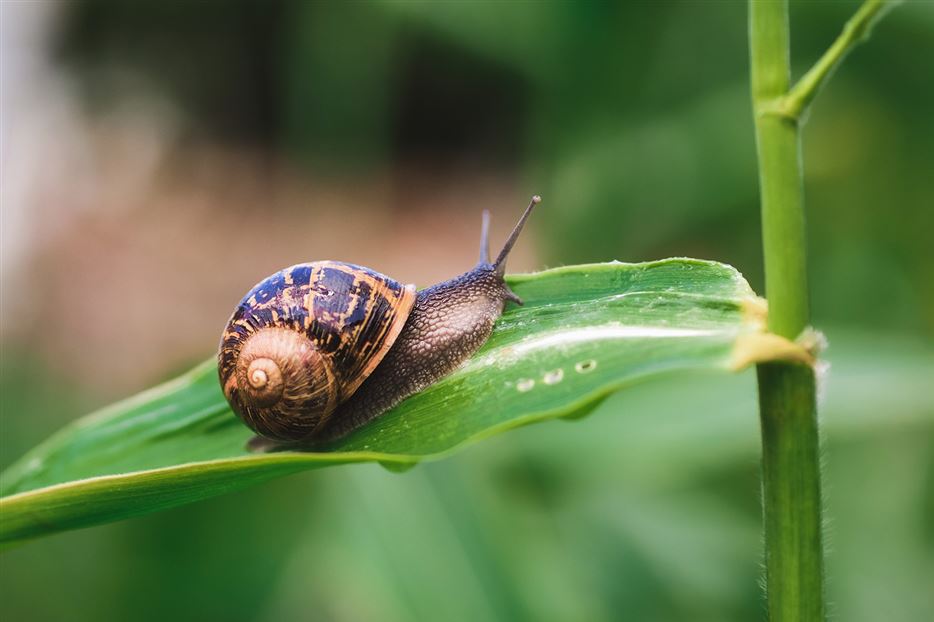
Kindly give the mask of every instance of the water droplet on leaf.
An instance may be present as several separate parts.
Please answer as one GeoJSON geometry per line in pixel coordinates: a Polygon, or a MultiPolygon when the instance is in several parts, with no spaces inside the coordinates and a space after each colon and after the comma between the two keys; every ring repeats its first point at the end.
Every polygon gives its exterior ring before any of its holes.
{"type": "Polygon", "coordinates": [[[563,379],[564,373],[562,369],[559,368],[545,373],[543,378],[544,384],[551,385],[559,383],[563,379]]]}

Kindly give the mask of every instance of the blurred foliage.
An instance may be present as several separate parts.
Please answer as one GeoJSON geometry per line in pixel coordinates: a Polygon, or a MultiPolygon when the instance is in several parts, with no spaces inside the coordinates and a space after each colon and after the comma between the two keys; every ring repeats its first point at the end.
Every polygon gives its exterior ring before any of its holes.
{"type": "MultiPolygon", "coordinates": [[[[92,102],[120,91],[121,83],[107,81],[107,68],[129,63],[188,110],[191,127],[224,139],[241,139],[309,161],[316,173],[360,175],[411,160],[440,169],[476,166],[517,168],[548,201],[550,217],[537,224],[545,232],[547,258],[554,264],[685,255],[721,260],[739,267],[762,290],[754,146],[749,99],[745,3],[676,3],[465,2],[447,3],[386,0],[363,3],[255,2],[138,3],[86,0],[71,5],[59,53],[69,65],[82,68],[92,102]]],[[[934,126],[929,121],[934,89],[923,59],[934,55],[934,4],[909,1],[885,20],[870,44],[851,54],[815,107],[804,134],[815,323],[861,323],[885,314],[893,328],[934,334],[934,251],[928,237],[934,228],[934,177],[934,126]]],[[[799,76],[831,42],[858,2],[814,3],[792,3],[793,62],[799,76]]]]}
{"type": "MultiPolygon", "coordinates": [[[[548,264],[686,255],[717,259],[735,265],[762,291],[753,136],[749,101],[745,3],[408,2],[389,0],[365,3],[139,2],[84,0],[70,3],[61,21],[60,56],[97,109],[122,88],[127,66],[185,111],[189,133],[289,154],[314,172],[359,177],[408,162],[442,174],[488,166],[515,172],[546,199],[550,215],[536,223],[548,264]]],[[[645,387],[605,404],[585,425],[542,426],[504,435],[447,462],[424,465],[401,477],[370,465],[295,476],[259,488],[131,522],[55,537],[0,557],[3,612],[13,619],[284,619],[318,614],[322,619],[537,619],[744,620],[760,618],[757,444],[753,379],[749,376],[645,387]],[[639,416],[610,416],[621,408],[639,416]]],[[[934,123],[934,90],[927,59],[934,57],[934,3],[906,1],[878,26],[871,41],[851,54],[817,102],[803,133],[815,325],[862,327],[862,333],[832,331],[825,404],[830,600],[835,616],[847,620],[916,620],[930,618],[934,564],[934,412],[929,385],[934,327],[934,123]]],[[[3,369],[4,420],[3,464],[88,407],[80,389],[58,391],[47,373],[15,375],[3,369]]],[[[827,47],[857,2],[792,3],[793,60],[797,76],[827,47]]]]}

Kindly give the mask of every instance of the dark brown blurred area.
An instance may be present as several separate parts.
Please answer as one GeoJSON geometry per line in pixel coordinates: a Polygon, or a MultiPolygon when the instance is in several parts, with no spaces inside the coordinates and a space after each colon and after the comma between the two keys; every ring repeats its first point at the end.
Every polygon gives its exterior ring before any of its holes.
{"type": "MultiPolygon", "coordinates": [[[[503,240],[522,206],[514,181],[498,173],[478,174],[461,179],[420,177],[408,171],[385,181],[374,179],[356,185],[321,182],[290,172],[284,162],[261,161],[247,153],[218,152],[202,145],[191,145],[181,154],[168,149],[149,174],[130,187],[110,186],[106,180],[140,164],[120,148],[121,137],[106,138],[95,133],[94,168],[107,173],[99,179],[62,180],[52,192],[42,192],[33,209],[38,221],[33,242],[23,249],[26,261],[9,281],[22,283],[5,314],[4,338],[28,345],[58,370],[100,391],[123,393],[153,377],[209,355],[231,310],[256,281],[283,267],[304,261],[331,258],[367,265],[403,281],[424,286],[468,269],[476,261],[481,207],[488,206],[495,210],[494,235],[503,240]]],[[[534,268],[531,242],[526,242],[509,264],[512,271],[534,268]]]]}
{"type": "MultiPolygon", "coordinates": [[[[47,49],[58,32],[60,51],[79,46],[78,61],[69,56],[65,64],[81,66],[82,54],[96,58],[106,46],[162,50],[172,44],[155,36],[130,44],[100,24],[87,25],[98,2],[80,11],[66,5],[16,6],[17,19],[24,20],[9,53],[33,64],[28,75],[13,74],[11,104],[6,106],[5,150],[16,159],[4,169],[4,229],[15,242],[4,259],[4,297],[3,340],[14,348],[27,348],[56,371],[107,397],[116,397],[211,354],[224,321],[244,293],[263,276],[297,262],[332,258],[366,265],[421,287],[467,270],[476,260],[481,209],[492,209],[494,241],[505,237],[528,198],[517,180],[518,164],[503,157],[487,163],[456,154],[458,131],[470,142],[471,121],[444,115],[444,87],[435,102],[402,93],[399,118],[414,131],[391,162],[363,167],[358,174],[315,173],[315,166],[274,150],[272,130],[264,119],[263,68],[245,67],[244,84],[227,84],[221,75],[210,110],[183,110],[190,98],[166,99],[158,89],[120,73],[139,69],[130,57],[122,67],[63,74],[61,64],[47,49]],[[82,28],[104,28],[104,37],[82,38],[82,28]],[[419,120],[441,132],[419,129],[419,120]]],[[[535,269],[534,236],[527,236],[510,262],[512,272],[535,269]]],[[[168,30],[186,22],[182,14],[152,7],[168,30]]],[[[408,79],[417,91],[421,69],[414,63],[408,79]]],[[[170,69],[185,65],[184,59],[157,59],[170,69]]],[[[233,27],[251,25],[251,7],[233,27]]]]}

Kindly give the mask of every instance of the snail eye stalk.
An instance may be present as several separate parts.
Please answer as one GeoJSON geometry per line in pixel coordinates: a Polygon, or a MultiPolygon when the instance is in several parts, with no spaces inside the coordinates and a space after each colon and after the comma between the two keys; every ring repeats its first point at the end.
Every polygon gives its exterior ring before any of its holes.
{"type": "Polygon", "coordinates": [[[533,207],[542,201],[539,195],[534,195],[525,211],[514,228],[499,254],[493,265],[495,272],[500,276],[504,275],[505,271],[505,263],[508,256],[532,211],[533,207]]]}

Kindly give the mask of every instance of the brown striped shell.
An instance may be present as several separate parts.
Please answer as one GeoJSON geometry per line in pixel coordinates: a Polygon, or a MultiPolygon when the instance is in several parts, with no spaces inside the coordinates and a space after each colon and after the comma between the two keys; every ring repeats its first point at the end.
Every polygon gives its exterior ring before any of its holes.
{"type": "Polygon", "coordinates": [[[383,358],[401,332],[417,296],[413,285],[404,286],[384,275],[363,267],[334,261],[321,261],[296,265],[277,272],[259,283],[246,295],[232,315],[223,334],[218,357],[220,381],[227,399],[235,413],[259,435],[282,441],[298,441],[313,435],[328,419],[340,403],[348,399],[383,358]]]}

